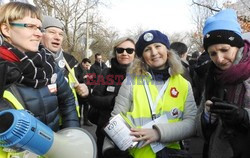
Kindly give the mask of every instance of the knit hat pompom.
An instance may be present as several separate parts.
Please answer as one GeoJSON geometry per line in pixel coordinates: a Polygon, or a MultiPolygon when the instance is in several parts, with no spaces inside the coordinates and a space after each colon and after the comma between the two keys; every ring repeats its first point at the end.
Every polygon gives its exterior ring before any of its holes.
{"type": "Polygon", "coordinates": [[[168,37],[164,34],[157,30],[151,30],[144,32],[139,38],[137,42],[136,41],[135,50],[138,57],[141,57],[143,53],[143,50],[149,45],[153,43],[161,43],[165,45],[169,50],[170,46],[170,43],[168,37]]]}

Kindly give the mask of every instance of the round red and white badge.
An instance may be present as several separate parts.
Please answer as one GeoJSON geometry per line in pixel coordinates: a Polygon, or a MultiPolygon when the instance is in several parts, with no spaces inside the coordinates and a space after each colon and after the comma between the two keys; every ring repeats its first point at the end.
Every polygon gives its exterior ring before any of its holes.
{"type": "Polygon", "coordinates": [[[172,87],[170,90],[170,92],[171,96],[175,98],[178,97],[179,92],[178,91],[175,87],[172,87]]]}

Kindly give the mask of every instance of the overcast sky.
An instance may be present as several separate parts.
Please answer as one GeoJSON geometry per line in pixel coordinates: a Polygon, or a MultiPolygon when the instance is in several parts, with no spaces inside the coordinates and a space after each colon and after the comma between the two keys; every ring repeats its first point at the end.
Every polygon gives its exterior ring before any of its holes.
{"type": "Polygon", "coordinates": [[[102,8],[101,10],[103,18],[106,19],[108,25],[113,27],[119,31],[123,34],[128,30],[132,30],[135,28],[140,27],[144,29],[158,29],[164,32],[168,32],[168,33],[188,31],[194,27],[191,21],[192,21],[190,9],[191,0],[111,0],[111,5],[107,8],[102,8]]]}

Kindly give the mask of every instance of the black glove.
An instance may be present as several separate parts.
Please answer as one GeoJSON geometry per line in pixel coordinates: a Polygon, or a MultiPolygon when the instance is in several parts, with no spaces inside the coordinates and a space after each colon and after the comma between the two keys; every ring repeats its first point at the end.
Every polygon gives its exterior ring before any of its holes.
{"type": "Polygon", "coordinates": [[[249,124],[248,112],[244,109],[243,108],[236,106],[238,105],[231,104],[221,100],[221,99],[213,97],[211,100],[213,103],[210,110],[212,113],[216,113],[217,114],[221,117],[222,121],[226,123],[226,124],[233,125],[245,124],[249,124]]]}

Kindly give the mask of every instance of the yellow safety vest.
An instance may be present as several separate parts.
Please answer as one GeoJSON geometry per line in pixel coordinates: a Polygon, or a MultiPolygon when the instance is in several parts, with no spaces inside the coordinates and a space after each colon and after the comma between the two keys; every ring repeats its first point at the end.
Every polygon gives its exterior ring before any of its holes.
{"type": "MultiPolygon", "coordinates": [[[[158,117],[166,114],[168,119],[168,123],[172,123],[177,122],[182,120],[183,113],[188,91],[188,82],[180,75],[177,75],[170,77],[168,85],[162,97],[159,101],[156,107],[156,116],[158,117]]],[[[138,128],[151,121],[152,121],[152,116],[149,103],[147,97],[145,90],[145,88],[140,79],[136,77],[134,81],[133,90],[133,110],[126,113],[126,117],[138,128]]],[[[134,158],[155,158],[156,154],[151,150],[150,144],[142,148],[134,148],[129,150],[131,154],[134,158]]],[[[159,93],[157,87],[154,85],[158,83],[151,83],[149,82],[148,86],[151,94],[152,100],[155,101],[159,93]]],[[[180,149],[179,143],[176,142],[166,144],[167,147],[171,148],[180,149]]]]}
{"type": "Polygon", "coordinates": [[[75,79],[73,78],[72,74],[73,75],[75,76],[75,72],[74,67],[72,69],[71,68],[72,76],[69,72],[68,77],[68,81],[71,89],[74,95],[75,99],[76,108],[78,116],[79,118],[80,116],[80,110],[79,103],[77,97],[76,91],[74,87],[74,86],[76,83],[75,79]]]}

